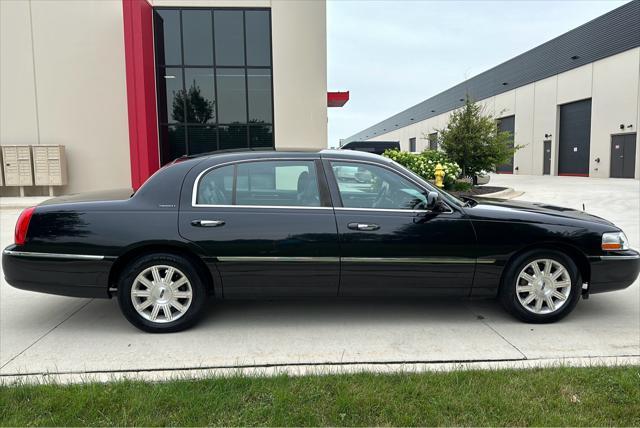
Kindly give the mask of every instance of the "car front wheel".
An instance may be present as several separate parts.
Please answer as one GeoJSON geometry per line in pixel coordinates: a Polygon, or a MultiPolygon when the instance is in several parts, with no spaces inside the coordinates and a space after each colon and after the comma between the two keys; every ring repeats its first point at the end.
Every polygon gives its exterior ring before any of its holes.
{"type": "Polygon", "coordinates": [[[571,258],[560,252],[551,250],[534,250],[520,256],[509,265],[504,275],[499,297],[504,307],[512,314],[523,321],[534,323],[545,323],[557,321],[565,316],[574,309],[580,297],[582,282],[577,267],[571,258]]]}
{"type": "Polygon", "coordinates": [[[149,254],[136,260],[124,269],[118,284],[118,300],[122,313],[133,325],[142,330],[155,333],[166,332],[174,332],[186,329],[196,323],[204,310],[207,294],[202,281],[197,271],[187,259],[177,255],[169,254],[149,254]]]}

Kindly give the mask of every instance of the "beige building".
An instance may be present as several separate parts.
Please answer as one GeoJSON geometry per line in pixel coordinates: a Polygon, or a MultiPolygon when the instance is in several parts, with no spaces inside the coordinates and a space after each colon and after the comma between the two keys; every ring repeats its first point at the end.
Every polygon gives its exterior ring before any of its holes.
{"type": "MultiPolygon", "coordinates": [[[[1,0],[0,5],[0,144],[5,145],[65,145],[69,183],[57,192],[62,193],[131,186],[137,187],[160,166],[182,155],[236,148],[317,149],[326,148],[327,132],[326,40],[326,6],[324,1],[250,0],[1,0]]],[[[16,194],[17,188],[2,186],[0,195],[16,194]]],[[[26,194],[41,194],[46,188],[29,187],[26,194]]]]}
{"type": "Polygon", "coordinates": [[[640,123],[640,8],[640,2],[635,0],[584,25],[385,120],[350,137],[343,142],[370,140],[399,142],[403,150],[421,151],[430,147],[435,149],[438,130],[445,127],[452,111],[461,106],[467,93],[482,105],[487,113],[496,117],[501,128],[512,132],[516,144],[524,147],[516,152],[512,163],[500,166],[497,172],[540,175],[545,174],[602,177],[640,178],[640,150],[637,130],[640,123]]]}

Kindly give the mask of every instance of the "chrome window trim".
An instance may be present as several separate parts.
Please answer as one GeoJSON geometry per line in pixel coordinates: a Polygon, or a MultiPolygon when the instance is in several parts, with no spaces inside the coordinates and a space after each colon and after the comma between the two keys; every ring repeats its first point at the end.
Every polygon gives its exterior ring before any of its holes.
{"type": "MultiPolygon", "coordinates": [[[[428,192],[433,191],[426,188],[420,183],[416,181],[411,177],[401,172],[382,163],[375,162],[357,159],[357,160],[333,158],[334,157],[323,157],[322,159],[330,162],[361,163],[377,166],[388,170],[399,175],[412,183],[423,191],[428,192]]],[[[417,210],[389,209],[367,208],[339,207],[334,207],[335,210],[361,210],[379,212],[398,212],[429,213],[434,212],[431,210],[417,210]]],[[[453,214],[453,209],[444,201],[441,202],[448,208],[448,211],[438,212],[438,214],[453,214]]],[[[334,178],[339,191],[339,186],[334,174],[334,178]]]]}
{"type": "Polygon", "coordinates": [[[294,206],[285,206],[263,205],[223,205],[201,204],[197,204],[192,207],[225,208],[244,208],[275,209],[291,209],[314,210],[333,210],[333,207],[316,207],[294,206]]]}
{"type": "Polygon", "coordinates": [[[31,252],[8,250],[4,249],[3,254],[7,255],[20,257],[41,258],[51,258],[71,260],[104,260],[106,256],[98,255],[70,254],[56,253],[51,253],[31,252]]]}
{"type": "Polygon", "coordinates": [[[225,162],[208,167],[196,176],[192,190],[192,194],[191,203],[192,207],[231,207],[235,208],[240,207],[265,208],[275,208],[314,209],[320,208],[327,209],[332,209],[332,207],[311,207],[289,206],[271,206],[249,205],[224,205],[202,204],[197,204],[197,193],[198,185],[202,177],[211,170],[220,168],[226,166],[250,162],[273,161],[283,160],[286,161],[296,160],[303,161],[309,161],[313,162],[320,157],[271,157],[270,158],[250,159],[244,159],[225,162]]]}
{"type": "Polygon", "coordinates": [[[637,255],[618,255],[600,256],[600,259],[604,261],[611,260],[633,260],[640,259],[640,254],[635,254],[637,255]]]}

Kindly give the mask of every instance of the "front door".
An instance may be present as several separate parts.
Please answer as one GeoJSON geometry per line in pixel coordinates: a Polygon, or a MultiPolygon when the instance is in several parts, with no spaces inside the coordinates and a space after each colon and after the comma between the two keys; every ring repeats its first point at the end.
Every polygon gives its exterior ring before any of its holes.
{"type": "Polygon", "coordinates": [[[613,178],[634,178],[635,172],[636,144],[636,134],[634,133],[618,135],[612,136],[611,149],[611,167],[610,176],[613,178]]]}
{"type": "MultiPolygon", "coordinates": [[[[512,149],[514,146],[515,118],[515,116],[509,116],[497,120],[498,130],[501,132],[510,132],[510,139],[509,144],[512,149]]],[[[513,154],[510,159],[507,163],[500,165],[496,166],[496,172],[500,174],[512,174],[514,166],[514,159],[513,154]]]]}
{"type": "Polygon", "coordinates": [[[339,270],[339,255],[337,230],[324,175],[317,172],[321,162],[313,159],[278,159],[236,163],[192,172],[186,182],[181,200],[179,227],[182,236],[200,246],[205,253],[210,269],[219,271],[225,298],[281,297],[288,296],[320,296],[335,297],[338,292],[339,270]],[[191,196],[191,188],[195,188],[195,195],[191,196]]]}
{"type": "Polygon", "coordinates": [[[551,147],[551,141],[546,139],[543,143],[544,147],[543,160],[543,175],[550,175],[551,171],[551,154],[552,156],[551,147]]]}
{"type": "Polygon", "coordinates": [[[426,211],[426,190],[409,177],[394,169],[360,161],[326,160],[325,166],[330,182],[340,240],[341,262],[340,296],[373,296],[469,295],[475,268],[475,236],[470,222],[458,208],[445,207],[442,211],[426,211]]]}

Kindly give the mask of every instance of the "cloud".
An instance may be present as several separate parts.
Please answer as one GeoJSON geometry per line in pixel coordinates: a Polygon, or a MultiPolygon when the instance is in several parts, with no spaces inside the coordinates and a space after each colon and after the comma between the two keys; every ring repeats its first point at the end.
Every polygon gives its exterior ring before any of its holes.
{"type": "Polygon", "coordinates": [[[338,141],[469,78],[622,5],[624,1],[372,1],[329,0],[327,4],[328,60],[328,90],[350,90],[350,100],[343,108],[329,108],[329,146],[336,146],[338,141]]]}

